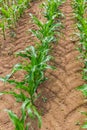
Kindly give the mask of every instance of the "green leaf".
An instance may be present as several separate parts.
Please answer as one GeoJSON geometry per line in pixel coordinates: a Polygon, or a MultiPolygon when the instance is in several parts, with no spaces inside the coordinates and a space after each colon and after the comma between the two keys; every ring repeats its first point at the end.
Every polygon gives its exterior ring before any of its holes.
{"type": "Polygon", "coordinates": [[[7,74],[5,78],[0,78],[0,81],[4,82],[8,82],[8,80],[12,75],[13,74],[8,74],[8,76],[7,74]]]}
{"type": "Polygon", "coordinates": [[[42,119],[35,106],[33,106],[33,109],[34,113],[38,119],[39,127],[40,129],[42,125],[42,119]]]}
{"type": "Polygon", "coordinates": [[[79,90],[83,92],[84,96],[86,96],[87,98],[87,84],[85,84],[83,85],[78,87],[77,90],[79,90]]]}
{"type": "Polygon", "coordinates": [[[24,127],[24,123],[23,125],[17,115],[12,112],[11,110],[7,110],[8,113],[15,127],[15,130],[25,130],[24,127]]]}
{"type": "Polygon", "coordinates": [[[34,112],[33,114],[32,104],[31,103],[27,105],[27,110],[28,114],[32,120],[33,119],[35,118],[34,112]]]}
{"type": "Polygon", "coordinates": [[[42,28],[43,27],[43,23],[35,16],[30,13],[30,15],[36,25],[38,25],[39,28],[42,28]]]}
{"type": "Polygon", "coordinates": [[[23,69],[23,65],[21,64],[16,64],[12,70],[12,73],[14,73],[23,69]]]}
{"type": "Polygon", "coordinates": [[[31,130],[29,128],[31,124],[29,122],[26,126],[25,130],[31,130]]]}
{"type": "Polygon", "coordinates": [[[86,129],[87,127],[87,122],[85,122],[83,126],[80,128],[86,129]]]}

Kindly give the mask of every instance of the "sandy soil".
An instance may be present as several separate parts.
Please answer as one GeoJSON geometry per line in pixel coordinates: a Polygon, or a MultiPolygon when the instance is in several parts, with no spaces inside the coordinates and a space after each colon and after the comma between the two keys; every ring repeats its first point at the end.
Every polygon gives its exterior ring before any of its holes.
{"type": "MultiPolygon", "coordinates": [[[[42,118],[43,122],[41,130],[81,130],[77,122],[82,120],[82,116],[80,112],[86,109],[86,104],[84,104],[82,94],[74,89],[78,86],[83,84],[83,82],[81,76],[81,70],[82,64],[77,59],[77,58],[79,54],[77,50],[76,51],[77,40],[72,38],[75,31],[74,24],[73,11],[71,6],[71,2],[70,0],[66,0],[66,4],[65,2],[61,7],[62,12],[64,13],[65,17],[62,21],[65,27],[62,31],[63,35],[61,36],[58,44],[56,43],[53,47],[54,49],[52,53],[55,58],[55,60],[51,63],[55,65],[57,69],[55,71],[51,71],[47,72],[46,73],[49,78],[45,83],[41,85],[41,89],[42,97],[39,99],[38,104],[38,108],[42,111],[43,115],[42,118]],[[43,99],[47,99],[44,103],[43,99]]],[[[14,38],[9,37],[9,32],[8,35],[7,40],[5,41],[0,38],[1,47],[0,52],[0,76],[4,76],[10,72],[13,65],[19,62],[20,60],[19,58],[15,58],[14,54],[18,51],[23,49],[29,45],[33,45],[33,41],[36,40],[32,35],[27,32],[28,29],[35,28],[35,25],[31,23],[31,18],[29,17],[29,13],[32,13],[36,15],[41,19],[42,19],[41,9],[39,8],[39,4],[41,4],[41,0],[36,2],[32,3],[31,8],[26,11],[25,11],[24,15],[20,20],[15,31],[16,33],[16,37],[14,38]]],[[[10,109],[18,113],[19,107],[20,109],[20,104],[15,103],[15,99],[8,95],[7,95],[5,96],[0,97],[0,130],[4,130],[9,129],[7,130],[12,130],[14,129],[7,114],[2,110],[6,108],[10,109]]],[[[7,90],[11,88],[12,86],[7,85],[4,87],[3,83],[0,82],[0,91],[7,90]]],[[[16,77],[20,77],[20,73],[16,75],[16,77]]],[[[34,130],[38,130],[39,129],[35,126],[34,130]]]]}

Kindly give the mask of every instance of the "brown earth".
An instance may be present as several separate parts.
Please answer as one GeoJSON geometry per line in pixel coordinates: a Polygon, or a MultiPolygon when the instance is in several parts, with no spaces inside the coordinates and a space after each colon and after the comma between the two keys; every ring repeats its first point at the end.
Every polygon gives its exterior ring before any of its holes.
{"type": "MultiPolygon", "coordinates": [[[[54,45],[53,56],[56,58],[53,62],[57,69],[55,71],[51,71],[47,72],[47,76],[50,78],[43,84],[41,86],[42,97],[40,99],[38,103],[38,108],[42,111],[43,115],[42,118],[43,122],[41,130],[81,130],[78,121],[82,121],[82,116],[80,112],[86,109],[86,105],[83,101],[83,98],[80,92],[76,91],[76,87],[83,84],[83,82],[81,76],[81,70],[82,64],[77,59],[77,58],[79,54],[77,50],[76,51],[77,40],[74,38],[73,40],[73,34],[76,30],[75,31],[73,12],[71,5],[71,1],[70,0],[66,0],[66,1],[61,7],[61,9],[65,16],[66,17],[62,20],[65,27],[62,31],[63,35],[60,38],[59,43],[54,45]]],[[[26,11],[25,11],[24,15],[20,20],[15,31],[16,33],[16,37],[14,38],[9,37],[9,33],[6,41],[2,40],[2,38],[0,39],[1,43],[0,56],[0,76],[4,76],[10,72],[13,65],[21,61],[19,58],[15,58],[14,54],[18,51],[23,49],[29,45],[33,45],[33,41],[36,40],[27,30],[32,28],[36,28],[34,24],[32,24],[31,19],[28,13],[32,13],[36,15],[41,19],[42,19],[41,9],[39,7],[42,1],[32,2],[31,8],[26,11]]],[[[12,130],[14,129],[10,120],[9,119],[8,115],[2,110],[6,109],[10,109],[18,113],[19,108],[20,104],[18,105],[12,97],[8,95],[7,95],[0,97],[0,130],[4,130],[9,129],[7,130],[12,130]]],[[[0,91],[7,90],[11,88],[11,86],[7,85],[4,87],[3,83],[0,82],[0,91]]],[[[17,77],[15,78],[20,77],[20,73],[15,76],[17,77]]],[[[39,129],[35,126],[34,130],[38,130],[39,129]]]]}

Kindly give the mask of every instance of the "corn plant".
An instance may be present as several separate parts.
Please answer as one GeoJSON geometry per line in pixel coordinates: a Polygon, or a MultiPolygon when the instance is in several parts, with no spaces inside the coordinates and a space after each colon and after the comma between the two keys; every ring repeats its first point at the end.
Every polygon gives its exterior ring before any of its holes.
{"type": "MultiPolygon", "coordinates": [[[[0,3],[0,14],[2,17],[1,21],[0,21],[2,26],[3,24],[5,28],[6,25],[6,27],[11,28],[11,29],[15,27],[18,20],[22,15],[25,9],[28,7],[30,0],[17,0],[11,1],[13,0],[9,1],[3,1],[1,0],[0,3]],[[3,20],[4,18],[5,22],[4,24],[3,20]]],[[[5,29],[3,34],[4,38],[5,39],[6,39],[5,36],[5,29]]],[[[3,32],[3,28],[1,25],[0,27],[2,30],[3,32]]]]}
{"type": "Polygon", "coordinates": [[[77,18],[82,17],[83,17],[86,9],[86,0],[74,0],[74,4],[75,12],[77,18]]]}
{"type": "Polygon", "coordinates": [[[75,3],[74,6],[76,12],[75,13],[76,19],[77,17],[77,23],[78,21],[77,26],[80,32],[78,35],[80,40],[79,49],[79,50],[81,54],[81,58],[82,58],[84,63],[83,74],[83,79],[86,80],[87,78],[86,72],[87,70],[87,21],[85,17],[84,16],[86,12],[87,7],[86,9],[87,5],[86,4],[86,0],[81,0],[77,1],[79,0],[74,0],[75,3]]]}
{"type": "MultiPolygon", "coordinates": [[[[53,17],[58,10],[54,10],[53,13],[55,14],[50,15],[50,20],[48,17],[46,23],[44,23],[41,21],[36,17],[32,15],[31,16],[34,22],[38,27],[38,30],[31,30],[33,34],[34,35],[39,39],[40,43],[36,43],[36,47],[32,46],[27,47],[24,51],[21,51],[16,54],[16,56],[19,56],[25,59],[23,63],[19,63],[14,66],[11,73],[5,77],[4,78],[0,78],[0,80],[6,83],[6,82],[11,84],[15,87],[9,91],[7,91],[1,92],[1,95],[5,94],[9,94],[14,96],[15,97],[17,102],[21,102],[22,103],[21,110],[22,115],[20,119],[16,114],[15,114],[11,111],[8,110],[8,113],[15,127],[15,130],[28,130],[29,128],[29,124],[24,123],[26,122],[27,115],[27,113],[29,117],[33,119],[37,118],[38,119],[39,127],[41,127],[42,121],[41,122],[41,117],[36,107],[35,102],[38,98],[40,95],[37,91],[41,83],[43,83],[46,79],[45,75],[45,71],[48,69],[54,69],[54,67],[49,65],[49,62],[52,58],[51,54],[50,56],[51,43],[56,40],[55,36],[58,30],[55,28],[59,28],[60,30],[61,23],[56,23],[54,18],[53,17]],[[19,80],[13,78],[13,76],[16,72],[21,71],[22,69],[25,73],[24,77],[21,81],[17,81],[19,80]],[[16,90],[20,91],[18,92],[18,94],[16,90]]],[[[55,2],[51,4],[55,5],[56,3],[57,7],[55,8],[59,7],[58,0],[52,2],[55,2]]],[[[20,6],[24,0],[18,0],[20,6]]],[[[29,2],[25,0],[25,5],[27,5],[27,2],[29,2]]],[[[49,8],[50,12],[51,12],[52,8],[49,8]]],[[[49,11],[46,8],[47,12],[49,11]]],[[[48,4],[50,1],[48,0],[48,4]]],[[[22,9],[24,8],[20,8],[20,10],[22,9]]]]}
{"type": "MultiPolygon", "coordinates": [[[[77,34],[79,37],[80,41],[78,50],[80,51],[81,56],[80,56],[83,62],[84,62],[84,66],[82,74],[83,74],[82,78],[84,79],[85,83],[85,84],[82,84],[84,85],[78,87],[77,89],[81,91],[82,91],[83,94],[86,98],[87,96],[87,83],[86,83],[87,81],[87,19],[85,17],[86,12],[87,8],[87,1],[85,0],[74,0],[74,2],[73,7],[75,11],[74,11],[76,19],[77,19],[77,27],[79,31],[79,33],[77,34]]],[[[87,128],[87,121],[85,121],[82,127],[83,128],[87,128]]],[[[87,113],[86,112],[82,112],[86,115],[87,117],[87,113]]]]}
{"type": "MultiPolygon", "coordinates": [[[[76,15],[75,15],[77,19],[78,24],[77,22],[77,26],[79,30],[80,31],[78,35],[80,40],[79,48],[80,54],[81,52],[81,57],[84,63],[83,74],[83,79],[87,81],[87,21],[85,17],[84,16],[85,12],[86,14],[86,0],[78,0],[80,1],[76,0],[75,1],[75,9],[76,13],[75,11],[76,15]]],[[[83,87],[84,89],[84,86],[83,87]]]]}
{"type": "Polygon", "coordinates": [[[30,124],[28,122],[25,126],[26,114],[25,109],[22,108],[21,112],[22,110],[21,114],[22,112],[22,117],[20,118],[14,113],[10,110],[6,110],[8,113],[15,127],[15,130],[29,130],[29,128],[30,124]]]}
{"type": "Polygon", "coordinates": [[[55,23],[53,19],[51,19],[44,23],[42,22],[36,17],[31,14],[31,16],[33,20],[33,22],[37,25],[39,29],[37,30],[32,30],[34,29],[30,30],[34,36],[35,36],[39,39],[41,43],[47,43],[45,44],[50,43],[56,41],[55,33],[56,35],[58,33],[59,36],[59,31],[62,26],[62,24],[60,22],[56,23],[55,23]]]}
{"type": "MultiPolygon", "coordinates": [[[[38,97],[39,96],[35,94],[39,85],[45,80],[45,78],[44,73],[45,69],[51,68],[51,66],[47,65],[47,63],[51,58],[52,57],[47,55],[48,51],[49,50],[38,51],[37,52],[33,46],[31,46],[27,48],[26,47],[25,51],[19,52],[17,55],[21,56],[25,58],[28,58],[29,60],[29,64],[26,60],[26,64],[19,64],[15,65],[15,67],[13,69],[11,74],[6,76],[5,78],[1,78],[0,80],[1,80],[5,82],[7,82],[11,84],[15,85],[15,88],[9,92],[2,92],[2,94],[9,94],[13,95],[16,99],[17,102],[23,102],[23,103],[27,100],[32,103],[32,108],[35,113],[36,113],[36,108],[35,110],[34,103],[35,101],[38,97]],[[10,78],[12,75],[14,73],[20,70],[23,70],[28,73],[24,77],[23,81],[19,82],[13,79],[10,79],[10,78]],[[14,91],[17,89],[21,90],[19,94],[14,91]],[[26,92],[27,94],[29,96],[26,96],[26,92]]],[[[38,112],[36,116],[38,117],[39,125],[41,121],[40,118],[40,114],[39,116],[38,112]]],[[[28,109],[27,112],[29,109],[28,107],[28,109]]]]}
{"type": "Polygon", "coordinates": [[[83,124],[81,128],[86,129],[87,127],[87,112],[81,112],[82,114],[86,116],[85,122],[83,124]]]}
{"type": "MultiPolygon", "coordinates": [[[[45,80],[44,71],[45,69],[50,68],[52,67],[47,64],[47,63],[51,58],[51,56],[46,54],[48,53],[48,49],[46,50],[42,49],[44,50],[40,50],[37,52],[33,46],[31,46],[27,48],[23,51],[18,53],[18,54],[16,55],[21,56],[25,58],[28,58],[29,59],[29,63],[27,60],[26,63],[27,64],[16,64],[12,71],[14,73],[20,70],[23,70],[27,72],[27,74],[25,76],[23,81],[21,82],[17,82],[19,81],[9,79],[11,75],[11,74],[6,76],[5,78],[1,78],[2,81],[12,83],[10,84],[15,84],[15,88],[19,89],[27,91],[30,97],[32,104],[34,103],[35,93],[39,85],[45,80]]],[[[20,95],[24,95],[21,91],[20,95]]],[[[27,96],[23,96],[21,97],[25,97],[24,99],[26,98],[26,97],[27,96]]],[[[15,93],[10,92],[13,94],[15,93]]]]}
{"type": "Polygon", "coordinates": [[[4,40],[6,39],[5,29],[6,30],[5,20],[2,20],[4,21],[0,23],[0,28],[2,29],[4,40]]]}
{"type": "Polygon", "coordinates": [[[6,113],[7,111],[15,127],[15,130],[30,130],[31,124],[31,122],[27,123],[26,122],[27,117],[29,116],[32,120],[33,119],[38,118],[39,124],[39,128],[41,128],[41,123],[42,125],[41,118],[41,117],[38,112],[35,106],[31,104],[30,100],[26,99],[23,104],[21,108],[21,115],[23,116],[19,117],[15,114],[15,113],[10,110],[6,110],[6,113]],[[27,114],[28,112],[28,115],[27,114]]]}
{"type": "Polygon", "coordinates": [[[53,19],[54,19],[59,16],[62,15],[62,14],[59,9],[59,6],[65,1],[63,0],[50,0],[46,3],[43,3],[42,5],[45,9],[44,15],[48,20],[53,19]]]}

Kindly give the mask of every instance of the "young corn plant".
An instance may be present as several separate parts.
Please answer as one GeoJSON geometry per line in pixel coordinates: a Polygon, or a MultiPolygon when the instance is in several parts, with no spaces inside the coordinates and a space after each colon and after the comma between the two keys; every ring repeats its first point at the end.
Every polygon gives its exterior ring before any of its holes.
{"type": "Polygon", "coordinates": [[[29,109],[29,107],[31,107],[32,108],[34,113],[37,117],[39,122],[39,127],[41,127],[41,118],[35,107],[35,101],[38,97],[38,95],[36,95],[37,90],[39,86],[45,79],[44,71],[49,68],[53,68],[46,63],[51,59],[51,56],[46,54],[48,54],[48,49],[46,50],[42,49],[44,50],[38,50],[39,48],[37,50],[32,46],[29,47],[25,49],[25,50],[18,53],[17,54],[17,55],[22,57],[26,59],[26,64],[16,64],[12,71],[12,73],[8,75],[4,78],[1,78],[0,80],[6,82],[7,82],[14,85],[15,89],[14,87],[11,91],[7,92],[3,92],[0,94],[9,94],[13,95],[16,99],[17,102],[22,102],[23,104],[27,101],[29,102],[27,103],[32,105],[30,106],[28,105],[27,108],[27,113],[29,109]],[[24,78],[21,82],[17,81],[14,79],[10,79],[11,76],[18,71],[19,71],[22,70],[26,72],[26,74],[24,78]],[[15,92],[16,89],[21,90],[18,92],[20,92],[19,94],[15,92]],[[29,62],[27,61],[29,58],[29,62]],[[27,92],[27,97],[26,95],[27,92]]]}
{"type": "Polygon", "coordinates": [[[22,117],[20,118],[14,113],[10,110],[6,110],[7,113],[8,111],[9,116],[13,123],[15,128],[15,130],[29,130],[30,123],[25,124],[26,116],[25,108],[22,108],[21,113],[22,113],[22,117]]]}
{"type": "Polygon", "coordinates": [[[74,8],[76,12],[74,13],[77,15],[75,15],[77,19],[77,23],[78,21],[77,26],[79,30],[80,31],[78,35],[80,40],[79,50],[81,54],[81,57],[84,63],[83,74],[83,79],[87,80],[85,79],[87,79],[86,73],[87,67],[87,59],[86,61],[87,57],[87,21],[85,17],[84,18],[84,13],[85,15],[87,7],[86,4],[86,0],[81,0],[77,1],[79,0],[74,0],[75,4],[74,3],[74,8]]]}
{"type": "Polygon", "coordinates": [[[4,40],[6,40],[6,36],[5,32],[6,28],[5,20],[3,18],[3,20],[0,24],[0,28],[2,29],[2,33],[3,33],[4,40]]]}
{"type": "Polygon", "coordinates": [[[64,2],[64,0],[60,1],[61,0],[48,0],[47,3],[43,3],[43,4],[42,8],[43,6],[45,10],[45,17],[47,18],[47,22],[44,23],[41,21],[36,17],[31,14],[30,14],[32,18],[34,23],[38,26],[39,29],[37,30],[31,30],[31,31],[35,37],[36,36],[42,43],[45,42],[46,44],[49,43],[54,42],[56,40],[55,35],[56,34],[58,34],[59,37],[59,33],[62,26],[63,27],[61,23],[61,22],[55,20],[56,17],[57,19],[59,15],[60,16],[61,13],[60,13],[59,9],[58,9],[60,5],[64,2]]]}
{"type": "Polygon", "coordinates": [[[21,17],[25,9],[29,6],[30,0],[18,0],[17,2],[18,8],[17,6],[18,10],[18,17],[21,17]]]}
{"type": "MultiPolygon", "coordinates": [[[[22,15],[25,9],[29,6],[30,0],[21,0],[15,1],[17,0],[13,1],[12,0],[10,1],[3,1],[1,0],[0,3],[1,7],[0,5],[0,14],[2,17],[2,24],[1,22],[0,26],[1,24],[0,29],[1,27],[3,32],[3,28],[2,25],[4,25],[3,20],[4,19],[6,23],[5,22],[6,25],[5,26],[11,29],[15,27],[18,20],[22,15]]],[[[5,35],[5,31],[3,34],[4,38],[5,39],[6,39],[5,35]]]]}
{"type": "Polygon", "coordinates": [[[38,112],[36,108],[30,101],[31,100],[26,99],[23,103],[22,107],[21,108],[21,117],[18,117],[15,113],[10,110],[6,110],[4,111],[8,112],[9,115],[11,120],[12,120],[13,124],[14,124],[15,130],[31,130],[29,129],[33,126],[31,126],[31,122],[27,122],[26,118],[27,120],[27,117],[29,117],[34,120],[34,119],[38,118],[39,126],[39,128],[41,128],[42,120],[41,122],[41,117],[38,112]]]}
{"type": "Polygon", "coordinates": [[[47,1],[47,3],[43,3],[42,6],[43,6],[45,10],[44,15],[48,20],[54,19],[60,16],[61,14],[62,16],[62,14],[59,9],[59,6],[65,1],[63,0],[51,0],[47,1]]]}
{"type": "Polygon", "coordinates": [[[74,0],[74,5],[73,6],[75,10],[75,15],[78,20],[79,20],[79,17],[83,17],[85,13],[86,7],[86,0],[74,0]]]}
{"type": "Polygon", "coordinates": [[[87,127],[87,112],[81,112],[82,114],[86,116],[85,120],[82,126],[81,127],[81,128],[86,129],[87,127]]]}
{"type": "Polygon", "coordinates": [[[81,1],[75,0],[76,2],[75,3],[76,13],[77,23],[78,21],[77,26],[79,30],[80,31],[78,35],[80,40],[79,50],[81,54],[81,57],[84,63],[83,74],[83,79],[87,81],[87,21],[84,17],[84,15],[86,12],[85,13],[86,9],[86,1],[84,0],[79,0],[81,1]],[[82,9],[82,13],[81,11],[82,9]]]}
{"type": "MultiPolygon", "coordinates": [[[[40,51],[34,50],[36,49],[32,46],[29,47],[25,49],[25,50],[18,53],[17,54],[17,55],[23,57],[23,58],[27,58],[29,59],[29,63],[26,59],[26,64],[16,64],[12,71],[12,74],[8,75],[4,78],[1,78],[2,81],[7,82],[13,84],[15,84],[15,89],[19,89],[18,88],[22,90],[23,89],[24,90],[28,92],[30,100],[31,100],[32,104],[34,104],[35,93],[39,85],[44,81],[45,77],[44,72],[47,68],[51,68],[52,67],[47,64],[47,63],[51,58],[50,54],[49,56],[48,53],[49,50],[48,49],[46,50],[42,49],[44,50],[38,50],[40,51]],[[17,73],[16,72],[21,70],[25,70],[23,71],[27,72],[25,76],[23,81],[21,82],[17,82],[19,81],[9,79],[13,73],[17,73]]],[[[21,94],[23,95],[22,91],[21,90],[20,96],[21,94]]],[[[14,94],[13,92],[12,94],[14,94]]]]}
{"type": "Polygon", "coordinates": [[[59,22],[60,23],[55,23],[53,19],[51,19],[44,23],[41,21],[36,17],[31,14],[31,16],[33,20],[33,22],[37,25],[39,29],[37,30],[30,30],[34,36],[35,36],[39,39],[41,43],[45,43],[48,44],[56,41],[55,33],[56,35],[58,33],[59,36],[59,30],[62,26],[63,25],[59,22]]]}
{"type": "MultiPolygon", "coordinates": [[[[55,32],[58,30],[55,28],[60,27],[61,24],[59,23],[55,23],[54,20],[53,16],[55,16],[55,11],[58,11],[56,10],[52,11],[52,8],[48,9],[53,13],[54,11],[54,14],[50,15],[50,19],[48,18],[46,23],[41,22],[38,18],[32,15],[31,16],[34,22],[38,27],[40,29],[36,30],[31,30],[34,35],[40,40],[40,43],[35,47],[32,46],[28,47],[23,51],[18,52],[17,55],[23,58],[24,58],[24,63],[22,63],[16,64],[12,70],[11,74],[8,75],[4,78],[0,78],[1,81],[10,83],[11,84],[15,87],[9,91],[7,91],[1,92],[1,96],[3,94],[8,94],[13,95],[16,99],[17,102],[21,102],[22,104],[21,111],[22,115],[20,119],[16,114],[15,114],[11,111],[8,110],[8,113],[15,127],[15,130],[29,130],[29,123],[27,124],[25,123],[28,116],[33,119],[37,118],[38,119],[39,127],[41,127],[42,121],[41,122],[41,117],[35,106],[35,102],[39,96],[39,95],[37,92],[38,88],[42,82],[43,82],[46,80],[45,73],[46,69],[54,69],[54,67],[53,67],[48,64],[52,57],[49,53],[50,49],[50,43],[54,41],[55,41],[55,32]],[[25,73],[24,78],[20,81],[18,81],[12,77],[16,72],[21,71],[22,69],[25,73]],[[17,90],[19,91],[16,91],[17,90]]],[[[60,2],[58,0],[54,0],[52,4],[55,5],[60,5],[56,2],[60,2]]],[[[23,0],[18,0],[19,4],[23,2],[23,0]]],[[[24,1],[26,4],[26,0],[24,1]]],[[[48,0],[48,4],[49,2],[49,0],[48,0]]]]}
{"type": "MultiPolygon", "coordinates": [[[[79,36],[80,42],[79,47],[78,51],[79,50],[81,54],[81,58],[84,63],[83,74],[83,76],[82,76],[85,82],[85,84],[82,84],[84,85],[78,87],[77,89],[81,91],[82,91],[82,92],[86,99],[87,97],[87,19],[85,17],[86,12],[87,8],[87,1],[85,0],[74,0],[74,6],[73,6],[75,10],[75,12],[74,10],[77,21],[77,25],[79,32],[79,34],[76,34],[79,36]]],[[[87,121],[85,121],[82,127],[83,128],[87,128],[87,121]]],[[[87,113],[86,112],[82,112],[86,115],[87,117],[87,113]]]]}
{"type": "Polygon", "coordinates": [[[7,24],[7,25],[9,28],[13,25],[14,21],[12,17],[13,12],[12,7],[13,6],[10,7],[7,5],[3,6],[0,8],[0,10],[2,15],[5,20],[6,18],[7,24]]]}

